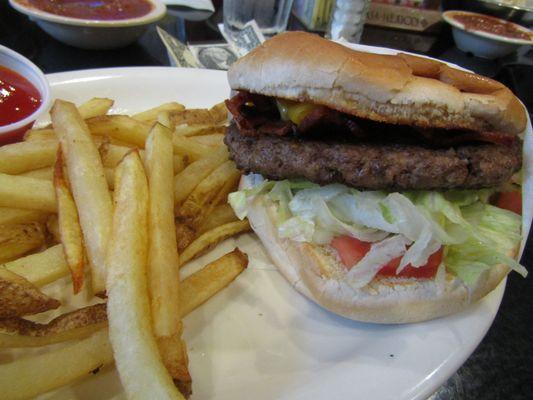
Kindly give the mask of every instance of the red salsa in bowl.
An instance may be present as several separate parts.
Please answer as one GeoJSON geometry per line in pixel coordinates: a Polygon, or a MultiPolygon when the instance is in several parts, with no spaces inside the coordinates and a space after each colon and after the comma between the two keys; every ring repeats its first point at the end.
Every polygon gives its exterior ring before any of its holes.
{"type": "Polygon", "coordinates": [[[480,31],[512,39],[516,39],[529,41],[533,40],[533,35],[515,24],[501,19],[481,14],[467,13],[454,13],[452,18],[463,25],[465,30],[476,31],[480,31]]]}
{"type": "Polygon", "coordinates": [[[14,71],[4,66],[0,66],[0,127],[8,125],[22,120],[34,113],[40,106],[42,101],[41,96],[37,88],[30,83],[26,78],[14,71]]]}
{"type": "Polygon", "coordinates": [[[82,19],[107,21],[114,20],[121,20],[137,18],[146,15],[152,11],[153,7],[152,3],[147,0],[56,0],[52,1],[48,0],[23,0],[21,3],[51,14],[67,17],[82,19]]]}

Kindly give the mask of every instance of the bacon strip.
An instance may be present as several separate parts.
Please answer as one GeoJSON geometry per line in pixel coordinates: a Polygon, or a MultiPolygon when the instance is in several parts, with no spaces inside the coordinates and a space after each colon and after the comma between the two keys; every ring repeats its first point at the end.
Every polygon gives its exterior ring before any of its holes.
{"type": "Polygon", "coordinates": [[[460,130],[426,129],[409,126],[386,124],[356,117],[322,106],[317,107],[304,117],[298,126],[289,121],[282,120],[273,98],[241,91],[229,100],[226,100],[226,105],[243,136],[257,136],[261,135],[276,136],[297,136],[303,139],[308,138],[328,140],[338,140],[352,142],[375,142],[419,144],[435,147],[449,147],[466,143],[481,142],[499,144],[507,146],[513,146],[518,140],[516,135],[499,132],[480,132],[460,130]]]}
{"type": "Polygon", "coordinates": [[[244,136],[256,136],[261,135],[284,136],[293,133],[294,124],[289,121],[281,121],[277,108],[271,98],[246,92],[240,92],[230,99],[225,101],[226,106],[233,116],[235,122],[244,136]]]}

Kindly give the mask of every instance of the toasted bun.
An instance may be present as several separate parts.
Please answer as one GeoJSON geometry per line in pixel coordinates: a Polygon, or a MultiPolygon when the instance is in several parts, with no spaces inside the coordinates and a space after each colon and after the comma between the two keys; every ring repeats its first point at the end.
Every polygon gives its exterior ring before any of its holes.
{"type": "MultiPolygon", "coordinates": [[[[307,243],[300,243],[280,238],[274,224],[275,206],[264,196],[258,196],[250,208],[248,218],[253,229],[260,239],[280,272],[298,291],[324,308],[350,319],[366,322],[381,323],[405,323],[425,321],[461,311],[493,290],[509,272],[509,268],[502,265],[494,267],[482,275],[473,287],[469,287],[451,274],[445,274],[442,279],[430,280],[403,279],[399,278],[375,279],[367,286],[361,289],[355,290],[344,281],[344,269],[337,258],[335,252],[328,246],[319,246],[307,243]]],[[[251,186],[246,176],[241,179],[241,188],[251,186]]]]}
{"type": "Polygon", "coordinates": [[[228,78],[231,88],[271,96],[320,104],[356,116],[382,122],[451,129],[468,129],[478,131],[498,131],[518,134],[525,129],[527,120],[524,108],[510,90],[499,82],[474,74],[455,69],[435,60],[405,54],[391,55],[380,55],[356,51],[309,33],[299,32],[287,32],[274,37],[233,64],[228,73],[228,78]]]}

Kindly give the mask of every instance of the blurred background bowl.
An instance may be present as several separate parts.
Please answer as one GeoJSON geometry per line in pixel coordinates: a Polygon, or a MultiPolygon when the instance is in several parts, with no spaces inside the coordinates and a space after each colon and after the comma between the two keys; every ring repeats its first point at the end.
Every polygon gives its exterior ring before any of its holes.
{"type": "Polygon", "coordinates": [[[67,17],[43,11],[32,6],[24,0],[9,0],[11,6],[20,12],[27,15],[42,29],[57,40],[69,45],[85,49],[110,49],[123,47],[136,41],[146,30],[150,24],[162,18],[166,12],[166,7],[160,0],[145,0],[152,4],[152,9],[146,14],[139,17],[127,19],[104,20],[86,19],[67,17]]]}
{"type": "MultiPolygon", "coordinates": [[[[454,19],[454,15],[470,15],[483,17],[482,14],[454,10],[450,10],[443,13],[443,19],[452,26],[452,33],[456,44],[459,49],[465,52],[469,52],[479,57],[490,59],[500,58],[510,54],[517,50],[521,47],[533,44],[533,39],[527,40],[508,37],[486,32],[480,30],[466,29],[462,23],[454,19]]],[[[513,24],[516,28],[528,34],[532,34],[528,29],[517,24],[513,24]]]]}
{"type": "Polygon", "coordinates": [[[23,119],[7,125],[0,126],[0,145],[20,141],[28,128],[29,130],[37,119],[48,110],[51,101],[51,97],[49,84],[46,78],[40,69],[28,59],[16,52],[4,46],[0,46],[0,65],[9,69],[17,73],[27,79],[38,91],[41,97],[41,104],[33,113],[23,119]]]}
{"type": "Polygon", "coordinates": [[[463,10],[470,11],[493,16],[529,27],[533,26],[533,0],[512,1],[508,0],[442,0],[442,7],[444,11],[449,10],[463,10]]]}

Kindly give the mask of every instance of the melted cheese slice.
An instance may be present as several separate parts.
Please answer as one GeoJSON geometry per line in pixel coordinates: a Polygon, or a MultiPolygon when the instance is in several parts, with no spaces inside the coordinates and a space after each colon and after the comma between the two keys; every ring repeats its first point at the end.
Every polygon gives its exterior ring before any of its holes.
{"type": "Polygon", "coordinates": [[[297,125],[299,125],[304,118],[312,111],[320,106],[312,103],[298,102],[290,100],[282,99],[279,98],[275,100],[282,119],[291,121],[297,125]]]}

